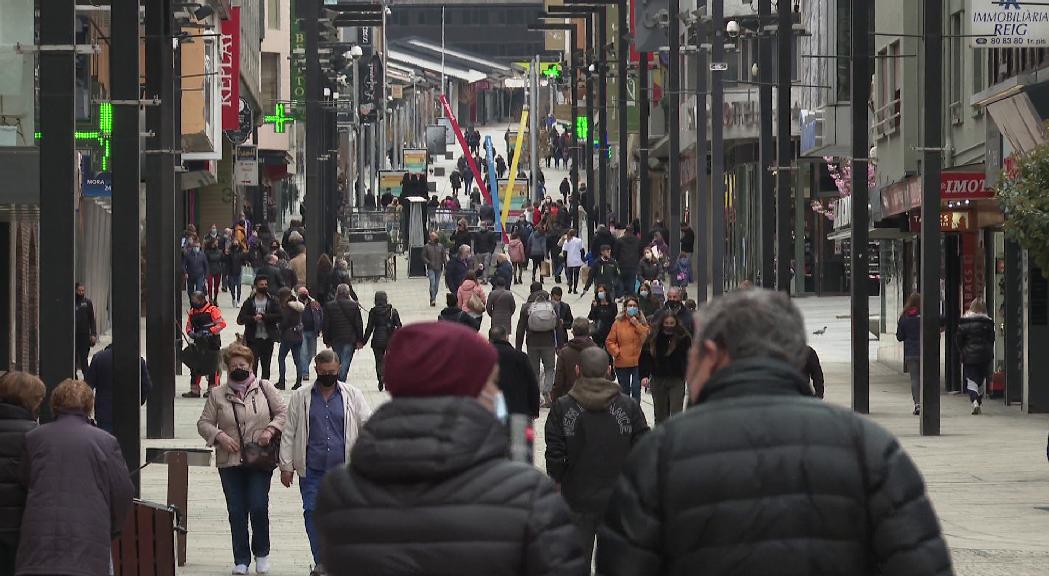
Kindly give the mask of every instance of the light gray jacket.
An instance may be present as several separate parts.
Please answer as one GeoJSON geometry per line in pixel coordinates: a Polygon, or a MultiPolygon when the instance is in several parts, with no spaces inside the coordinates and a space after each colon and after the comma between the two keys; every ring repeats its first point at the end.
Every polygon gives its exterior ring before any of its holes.
{"type": "MultiPolygon", "coordinates": [[[[284,427],[281,439],[279,466],[282,471],[295,471],[300,477],[306,474],[306,457],[309,432],[309,414],[314,384],[307,384],[292,393],[288,403],[287,421],[284,427]]],[[[343,400],[346,460],[348,464],[351,450],[360,432],[372,411],[361,391],[345,382],[337,382],[343,400]]]]}

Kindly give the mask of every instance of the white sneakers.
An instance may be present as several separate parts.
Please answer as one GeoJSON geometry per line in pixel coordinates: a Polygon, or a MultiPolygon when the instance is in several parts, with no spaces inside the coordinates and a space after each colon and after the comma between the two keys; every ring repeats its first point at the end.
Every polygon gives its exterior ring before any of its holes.
{"type": "Polygon", "coordinates": [[[234,575],[244,575],[248,574],[248,569],[247,565],[239,564],[234,566],[232,573],[234,575]]]}
{"type": "Polygon", "coordinates": [[[256,574],[267,574],[269,571],[269,565],[268,556],[261,557],[256,557],[256,574]]]}
{"type": "Polygon", "coordinates": [[[981,406],[978,400],[973,400],[972,405],[972,410],[971,414],[973,415],[977,415],[981,414],[981,406]]]}

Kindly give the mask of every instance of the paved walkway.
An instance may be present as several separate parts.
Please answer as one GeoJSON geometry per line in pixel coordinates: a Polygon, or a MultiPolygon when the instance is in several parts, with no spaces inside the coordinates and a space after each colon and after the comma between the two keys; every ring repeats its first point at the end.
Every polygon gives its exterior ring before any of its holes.
{"type": "MultiPolygon", "coordinates": [[[[943,396],[943,435],[934,439],[918,436],[918,419],[910,415],[909,389],[905,377],[880,364],[871,364],[871,417],[897,434],[922,471],[952,549],[958,575],[1046,575],[1049,564],[1049,467],[1044,459],[1048,418],[1041,416],[1029,416],[996,400],[987,402],[984,416],[970,416],[965,397],[943,396]]],[[[179,574],[210,575],[225,573],[231,566],[231,557],[226,510],[215,468],[192,468],[190,474],[189,563],[179,574]]],[[[847,306],[846,298],[799,299],[811,331],[828,326],[825,336],[810,336],[825,361],[828,401],[848,405],[850,397],[848,362],[848,321],[836,318],[847,306]]],[[[302,526],[301,503],[297,486],[287,490],[275,479],[271,488],[272,574],[307,574],[310,563],[307,541],[302,526]]],[[[437,310],[426,305],[426,279],[402,279],[396,282],[368,283],[354,286],[364,303],[370,305],[377,290],[386,290],[406,323],[436,319],[437,310]]],[[[144,441],[145,446],[204,446],[194,428],[204,401],[176,398],[176,439],[144,441]]],[[[350,379],[375,407],[388,398],[375,387],[374,362],[370,354],[360,354],[354,359],[350,379]]],[[[166,468],[155,465],[143,470],[143,498],[162,501],[166,493],[166,468]]],[[[537,425],[536,463],[542,467],[544,413],[537,425]]],[[[578,316],[585,313],[590,303],[571,296],[567,301],[578,316]]],[[[220,301],[226,319],[232,323],[236,314],[226,294],[220,301]]],[[[179,393],[188,389],[188,377],[179,377],[179,393]]],[[[236,329],[232,326],[224,334],[224,340],[231,340],[236,329]]],[[[646,397],[642,404],[651,419],[651,404],[646,397]]],[[[515,290],[520,302],[526,297],[523,286],[515,290]]]]}

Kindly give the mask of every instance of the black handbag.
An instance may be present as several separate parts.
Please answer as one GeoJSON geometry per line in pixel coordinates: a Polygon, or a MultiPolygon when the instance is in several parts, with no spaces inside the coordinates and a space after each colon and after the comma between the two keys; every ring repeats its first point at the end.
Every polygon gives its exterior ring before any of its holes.
{"type": "MultiPolygon", "coordinates": [[[[268,445],[263,446],[255,442],[245,443],[235,405],[231,405],[240,441],[241,466],[264,472],[272,472],[278,465],[281,432],[276,430],[268,445]]],[[[264,390],[263,394],[266,399],[268,411],[272,420],[272,408],[264,390]]],[[[260,384],[260,391],[263,385],[260,384]]]]}

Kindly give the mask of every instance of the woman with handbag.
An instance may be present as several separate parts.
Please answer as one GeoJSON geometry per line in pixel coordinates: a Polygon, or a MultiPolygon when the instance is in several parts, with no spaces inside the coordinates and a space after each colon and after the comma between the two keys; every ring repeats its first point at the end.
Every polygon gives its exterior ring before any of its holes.
{"type": "Polygon", "coordinates": [[[613,360],[617,378],[624,393],[640,401],[641,387],[639,368],[642,350],[650,332],[647,320],[640,310],[639,301],[634,296],[627,296],[623,302],[623,309],[613,324],[605,342],[605,349],[613,360]]]}
{"type": "Polygon", "coordinates": [[[286,407],[278,391],[267,381],[256,377],[252,372],[254,353],[245,346],[234,344],[227,349],[225,361],[229,369],[229,379],[210,394],[197,424],[198,432],[214,450],[229,517],[234,559],[233,574],[246,574],[253,554],[256,562],[256,573],[268,573],[270,548],[268,508],[270,481],[278,460],[279,437],[286,420],[286,407]],[[252,534],[249,546],[249,516],[252,534]]]}

